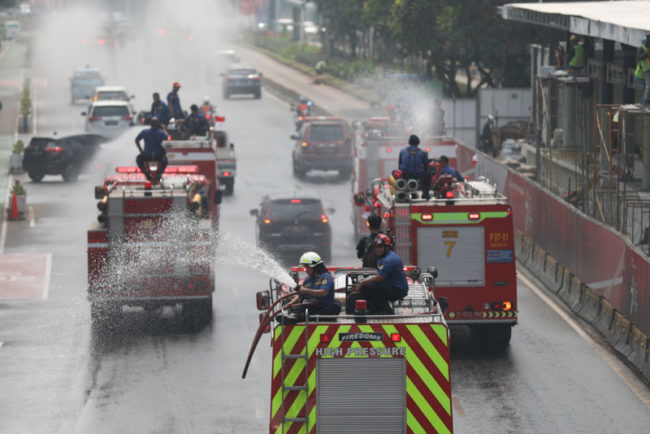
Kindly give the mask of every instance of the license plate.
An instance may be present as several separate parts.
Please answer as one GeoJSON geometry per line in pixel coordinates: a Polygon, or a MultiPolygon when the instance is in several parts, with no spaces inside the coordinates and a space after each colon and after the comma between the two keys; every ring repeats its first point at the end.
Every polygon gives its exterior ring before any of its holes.
{"type": "Polygon", "coordinates": [[[301,233],[306,232],[307,228],[308,227],[302,226],[291,226],[287,228],[287,232],[294,233],[301,233]]]}
{"type": "Polygon", "coordinates": [[[118,121],[105,121],[105,125],[108,126],[116,126],[118,123],[118,121]]]}

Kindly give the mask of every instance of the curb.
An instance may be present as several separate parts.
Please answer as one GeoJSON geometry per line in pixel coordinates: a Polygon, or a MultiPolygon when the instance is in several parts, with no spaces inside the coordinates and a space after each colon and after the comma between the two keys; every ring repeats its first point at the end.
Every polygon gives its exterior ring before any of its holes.
{"type": "Polygon", "coordinates": [[[515,245],[518,254],[517,259],[518,265],[526,269],[564,302],[571,312],[582,319],[595,329],[613,349],[638,369],[646,381],[650,381],[650,338],[637,327],[611,304],[606,298],[598,294],[581,281],[577,277],[519,231],[515,231],[515,245]]]}

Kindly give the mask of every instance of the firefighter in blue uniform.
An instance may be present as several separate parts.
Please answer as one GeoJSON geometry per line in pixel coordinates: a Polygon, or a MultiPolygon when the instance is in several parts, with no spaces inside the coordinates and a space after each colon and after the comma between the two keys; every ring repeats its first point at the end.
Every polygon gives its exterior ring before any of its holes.
{"type": "Polygon", "coordinates": [[[449,161],[448,157],[444,155],[440,156],[440,162],[442,166],[441,175],[450,175],[458,181],[463,183],[464,179],[463,176],[454,168],[448,165],[449,161]]]}
{"type": "Polygon", "coordinates": [[[430,179],[428,172],[428,154],[418,147],[420,140],[416,135],[409,136],[409,146],[401,150],[399,156],[399,168],[402,172],[405,179],[415,179],[419,181],[423,193],[422,196],[423,199],[429,199],[430,179]]]}
{"type": "Polygon", "coordinates": [[[166,151],[162,145],[167,138],[167,133],[164,131],[160,122],[157,118],[152,118],[150,122],[150,128],[142,130],[135,139],[135,143],[140,153],[136,158],[136,162],[141,171],[149,181],[156,185],[160,180],[161,175],[169,163],[166,157],[166,151]],[[146,163],[150,161],[156,161],[159,165],[155,175],[151,174],[149,168],[146,163]],[[140,140],[144,140],[144,151],[140,144],[140,140]]]}
{"type": "Polygon", "coordinates": [[[296,289],[298,295],[303,303],[291,309],[292,316],[285,316],[281,319],[286,323],[290,323],[301,322],[305,320],[305,310],[309,310],[309,315],[337,315],[340,311],[340,306],[335,300],[334,281],[332,276],[329,272],[320,256],[315,252],[310,251],[303,254],[300,259],[299,265],[304,267],[308,277],[296,289]]]}
{"type": "Polygon", "coordinates": [[[198,106],[194,103],[191,107],[191,113],[184,119],[185,129],[189,135],[194,136],[206,136],[209,128],[205,117],[200,114],[198,106]]]}
{"type": "Polygon", "coordinates": [[[403,260],[391,249],[393,244],[391,238],[385,234],[378,234],[374,241],[375,252],[378,259],[377,266],[378,274],[362,281],[354,288],[352,293],[348,296],[346,314],[353,314],[355,305],[357,299],[366,299],[369,314],[394,314],[388,302],[402,299],[408,294],[408,284],[404,270],[403,260]]]}
{"type": "Polygon", "coordinates": [[[160,100],[160,96],[157,92],[153,94],[153,100],[150,113],[150,118],[157,118],[163,125],[167,125],[171,116],[168,106],[164,102],[160,100]]]}
{"type": "Polygon", "coordinates": [[[183,119],[184,115],[181,106],[178,94],[178,91],[181,87],[180,83],[176,82],[173,85],[173,89],[168,93],[167,98],[167,105],[168,105],[171,117],[177,119],[183,119]]]}

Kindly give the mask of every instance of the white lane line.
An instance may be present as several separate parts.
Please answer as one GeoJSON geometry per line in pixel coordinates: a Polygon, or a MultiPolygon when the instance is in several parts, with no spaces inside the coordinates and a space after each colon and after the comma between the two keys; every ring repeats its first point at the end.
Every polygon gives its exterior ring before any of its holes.
{"type": "Polygon", "coordinates": [[[0,348],[2,348],[3,344],[2,340],[1,342],[0,340],[0,348]]]}
{"type": "Polygon", "coordinates": [[[35,225],[35,215],[34,210],[32,206],[28,206],[27,211],[27,213],[29,217],[29,227],[34,227],[35,225]]]}
{"type": "Polygon", "coordinates": [[[43,291],[43,299],[47,299],[48,298],[49,292],[51,272],[52,254],[48,253],[46,257],[46,263],[44,280],[43,291]]]}
{"type": "MultiPolygon", "coordinates": [[[[9,199],[6,200],[3,210],[2,226],[0,230],[0,254],[4,254],[4,248],[6,240],[7,227],[7,223],[9,214],[9,208],[10,206],[9,199]]],[[[13,175],[10,174],[7,179],[7,186],[5,198],[9,198],[10,196],[11,187],[13,183],[13,175]]]]}
{"type": "Polygon", "coordinates": [[[590,336],[565,310],[560,307],[549,297],[531,281],[518,272],[518,277],[538,296],[575,330],[578,334],[598,352],[603,359],[612,369],[625,383],[646,407],[650,407],[650,400],[642,390],[630,379],[628,374],[620,366],[620,362],[616,359],[590,336]]]}

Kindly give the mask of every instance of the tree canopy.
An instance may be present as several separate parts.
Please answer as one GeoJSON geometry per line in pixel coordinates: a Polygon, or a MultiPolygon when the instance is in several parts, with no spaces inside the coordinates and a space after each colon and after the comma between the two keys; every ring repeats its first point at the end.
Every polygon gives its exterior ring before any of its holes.
{"type": "Polygon", "coordinates": [[[528,43],[536,39],[535,30],[532,26],[506,21],[498,15],[496,7],[507,2],[490,0],[360,0],[313,0],[317,5],[325,27],[324,49],[331,55],[341,55],[353,58],[368,57],[388,66],[399,65],[412,72],[416,72],[430,79],[437,79],[441,81],[447,94],[459,97],[464,96],[473,97],[481,86],[496,87],[527,86],[529,82],[528,43]]]}

